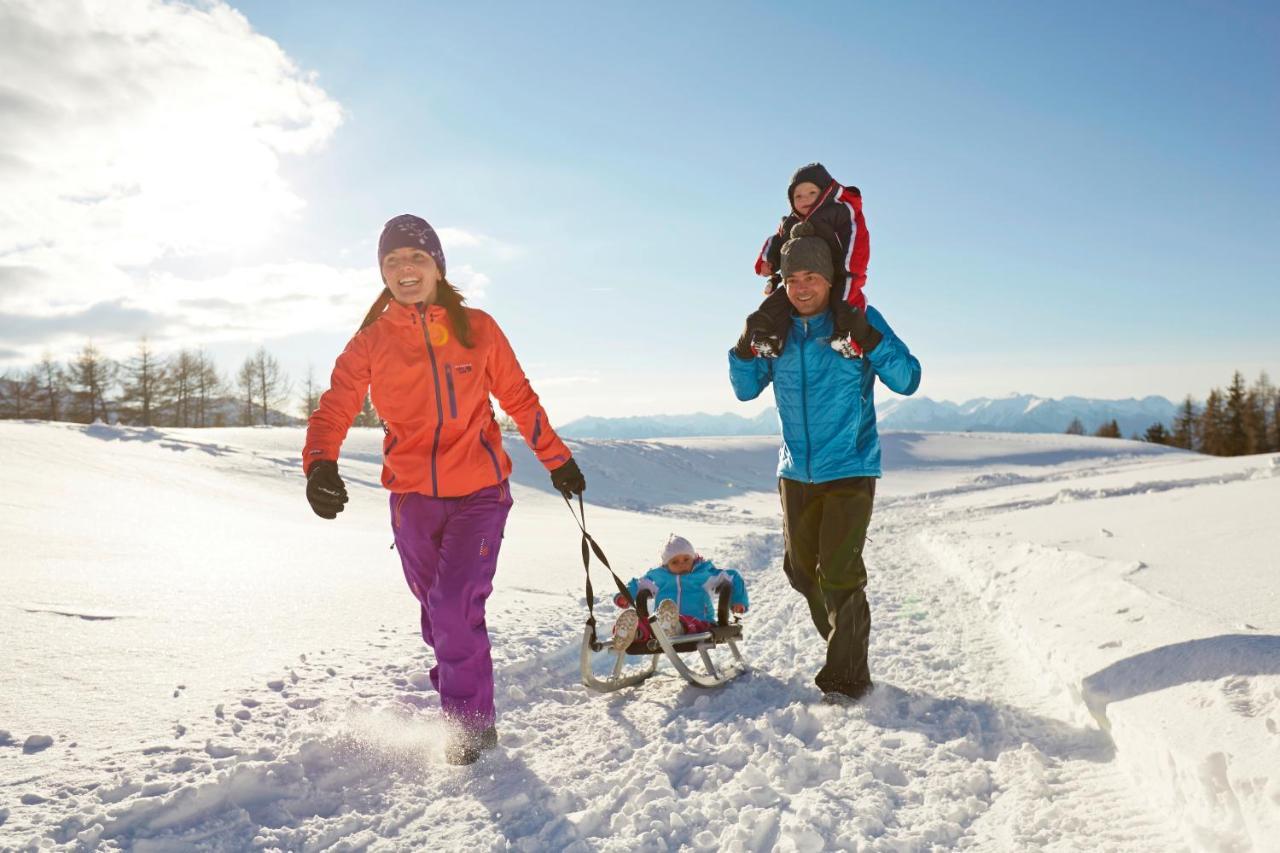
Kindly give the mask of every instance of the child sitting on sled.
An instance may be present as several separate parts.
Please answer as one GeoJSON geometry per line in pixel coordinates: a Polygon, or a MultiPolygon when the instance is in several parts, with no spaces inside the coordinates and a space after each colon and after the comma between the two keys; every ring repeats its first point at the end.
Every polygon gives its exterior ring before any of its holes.
{"type": "MultiPolygon", "coordinates": [[[[642,589],[648,589],[657,605],[655,620],[668,637],[708,630],[716,621],[717,598],[714,591],[722,581],[727,579],[731,584],[730,608],[736,614],[747,612],[748,600],[744,581],[738,571],[718,569],[712,562],[701,557],[686,538],[671,534],[661,553],[662,565],[652,569],[643,576],[630,581],[627,586],[633,602],[642,589]]],[[[616,604],[627,609],[620,615],[613,629],[612,648],[621,651],[637,639],[644,643],[653,637],[649,624],[640,620],[636,610],[629,608],[626,598],[620,594],[615,599],[616,604]]]]}
{"type": "Polygon", "coordinates": [[[862,197],[858,188],[838,184],[821,163],[812,163],[797,169],[788,188],[789,212],[783,217],[778,231],[766,240],[755,262],[755,272],[771,280],[765,291],[769,296],[748,319],[751,346],[758,356],[775,357],[780,354],[791,326],[791,306],[782,287],[777,285],[781,264],[781,246],[793,236],[792,230],[798,222],[808,222],[813,228],[813,233],[828,242],[835,267],[831,300],[834,330],[831,346],[849,358],[862,357],[861,349],[852,338],[852,313],[865,310],[866,300],[864,293],[869,255],[869,235],[862,209],[862,197]]]}

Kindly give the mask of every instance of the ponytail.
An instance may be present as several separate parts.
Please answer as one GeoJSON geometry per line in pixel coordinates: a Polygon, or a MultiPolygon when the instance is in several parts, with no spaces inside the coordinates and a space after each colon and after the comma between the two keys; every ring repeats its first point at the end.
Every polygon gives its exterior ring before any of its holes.
{"type": "Polygon", "coordinates": [[[392,292],[388,287],[384,286],[383,290],[374,302],[365,317],[356,333],[362,331],[378,319],[387,307],[393,298],[392,292]]]}
{"type": "Polygon", "coordinates": [[[465,308],[465,297],[451,284],[446,279],[442,278],[437,287],[435,303],[446,309],[448,316],[460,343],[467,348],[471,348],[475,345],[472,341],[470,323],[465,308]]]}
{"type": "MultiPolygon", "coordinates": [[[[469,319],[465,310],[465,297],[445,279],[441,278],[437,286],[435,302],[446,310],[450,321],[459,340],[465,348],[471,348],[475,345],[472,340],[469,319]]],[[[362,331],[377,320],[393,300],[392,291],[385,285],[381,293],[372,305],[361,324],[357,332],[362,331]]]]}

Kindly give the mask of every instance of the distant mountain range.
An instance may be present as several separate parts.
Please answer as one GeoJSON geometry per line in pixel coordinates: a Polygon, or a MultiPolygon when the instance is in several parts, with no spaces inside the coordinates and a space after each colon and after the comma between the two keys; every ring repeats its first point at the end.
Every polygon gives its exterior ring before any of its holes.
{"type": "MultiPolygon", "coordinates": [[[[927,398],[891,398],[877,402],[878,425],[884,430],[974,431],[1048,433],[1063,433],[1074,418],[1079,418],[1088,434],[1114,418],[1125,437],[1142,433],[1156,421],[1171,427],[1178,406],[1164,397],[1149,396],[1142,399],[1104,400],[1076,397],[1053,399],[1014,393],[1003,398],[978,398],[959,404],[927,398]]],[[[770,407],[751,419],[733,414],[652,415],[615,418],[585,417],[559,427],[558,432],[565,437],[617,439],[699,436],[771,435],[780,432],[775,409],[770,407]]]]}

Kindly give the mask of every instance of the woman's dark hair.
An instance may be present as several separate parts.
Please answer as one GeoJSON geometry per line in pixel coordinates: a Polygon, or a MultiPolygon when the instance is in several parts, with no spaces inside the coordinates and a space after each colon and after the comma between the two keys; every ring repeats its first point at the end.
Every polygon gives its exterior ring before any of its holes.
{"type": "MultiPolygon", "coordinates": [[[[468,317],[465,310],[465,297],[445,279],[441,278],[437,286],[435,302],[446,310],[455,334],[464,347],[470,348],[474,346],[468,317]]],[[[369,310],[360,326],[358,332],[366,328],[379,318],[393,299],[390,289],[384,286],[382,291],[369,310]]]]}

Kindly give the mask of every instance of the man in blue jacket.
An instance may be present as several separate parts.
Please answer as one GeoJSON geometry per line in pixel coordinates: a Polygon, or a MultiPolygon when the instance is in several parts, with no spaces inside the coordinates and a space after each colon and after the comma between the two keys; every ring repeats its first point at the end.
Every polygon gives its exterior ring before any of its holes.
{"type": "Polygon", "coordinates": [[[772,382],[782,429],[778,471],[785,537],[784,569],[791,585],[806,598],[815,626],[828,645],[825,664],[814,679],[827,698],[859,698],[873,688],[867,661],[870,623],[863,548],[871,516],[876,480],[882,475],[873,393],[876,378],[898,394],[910,395],[920,386],[921,366],[875,308],[855,312],[853,335],[863,357],[851,357],[832,348],[831,280],[835,270],[828,244],[800,223],[782,249],[781,270],[794,315],[786,346],[776,358],[757,357],[750,345],[754,330],[749,323],[729,357],[731,382],[738,400],[752,400],[772,382]]]}

